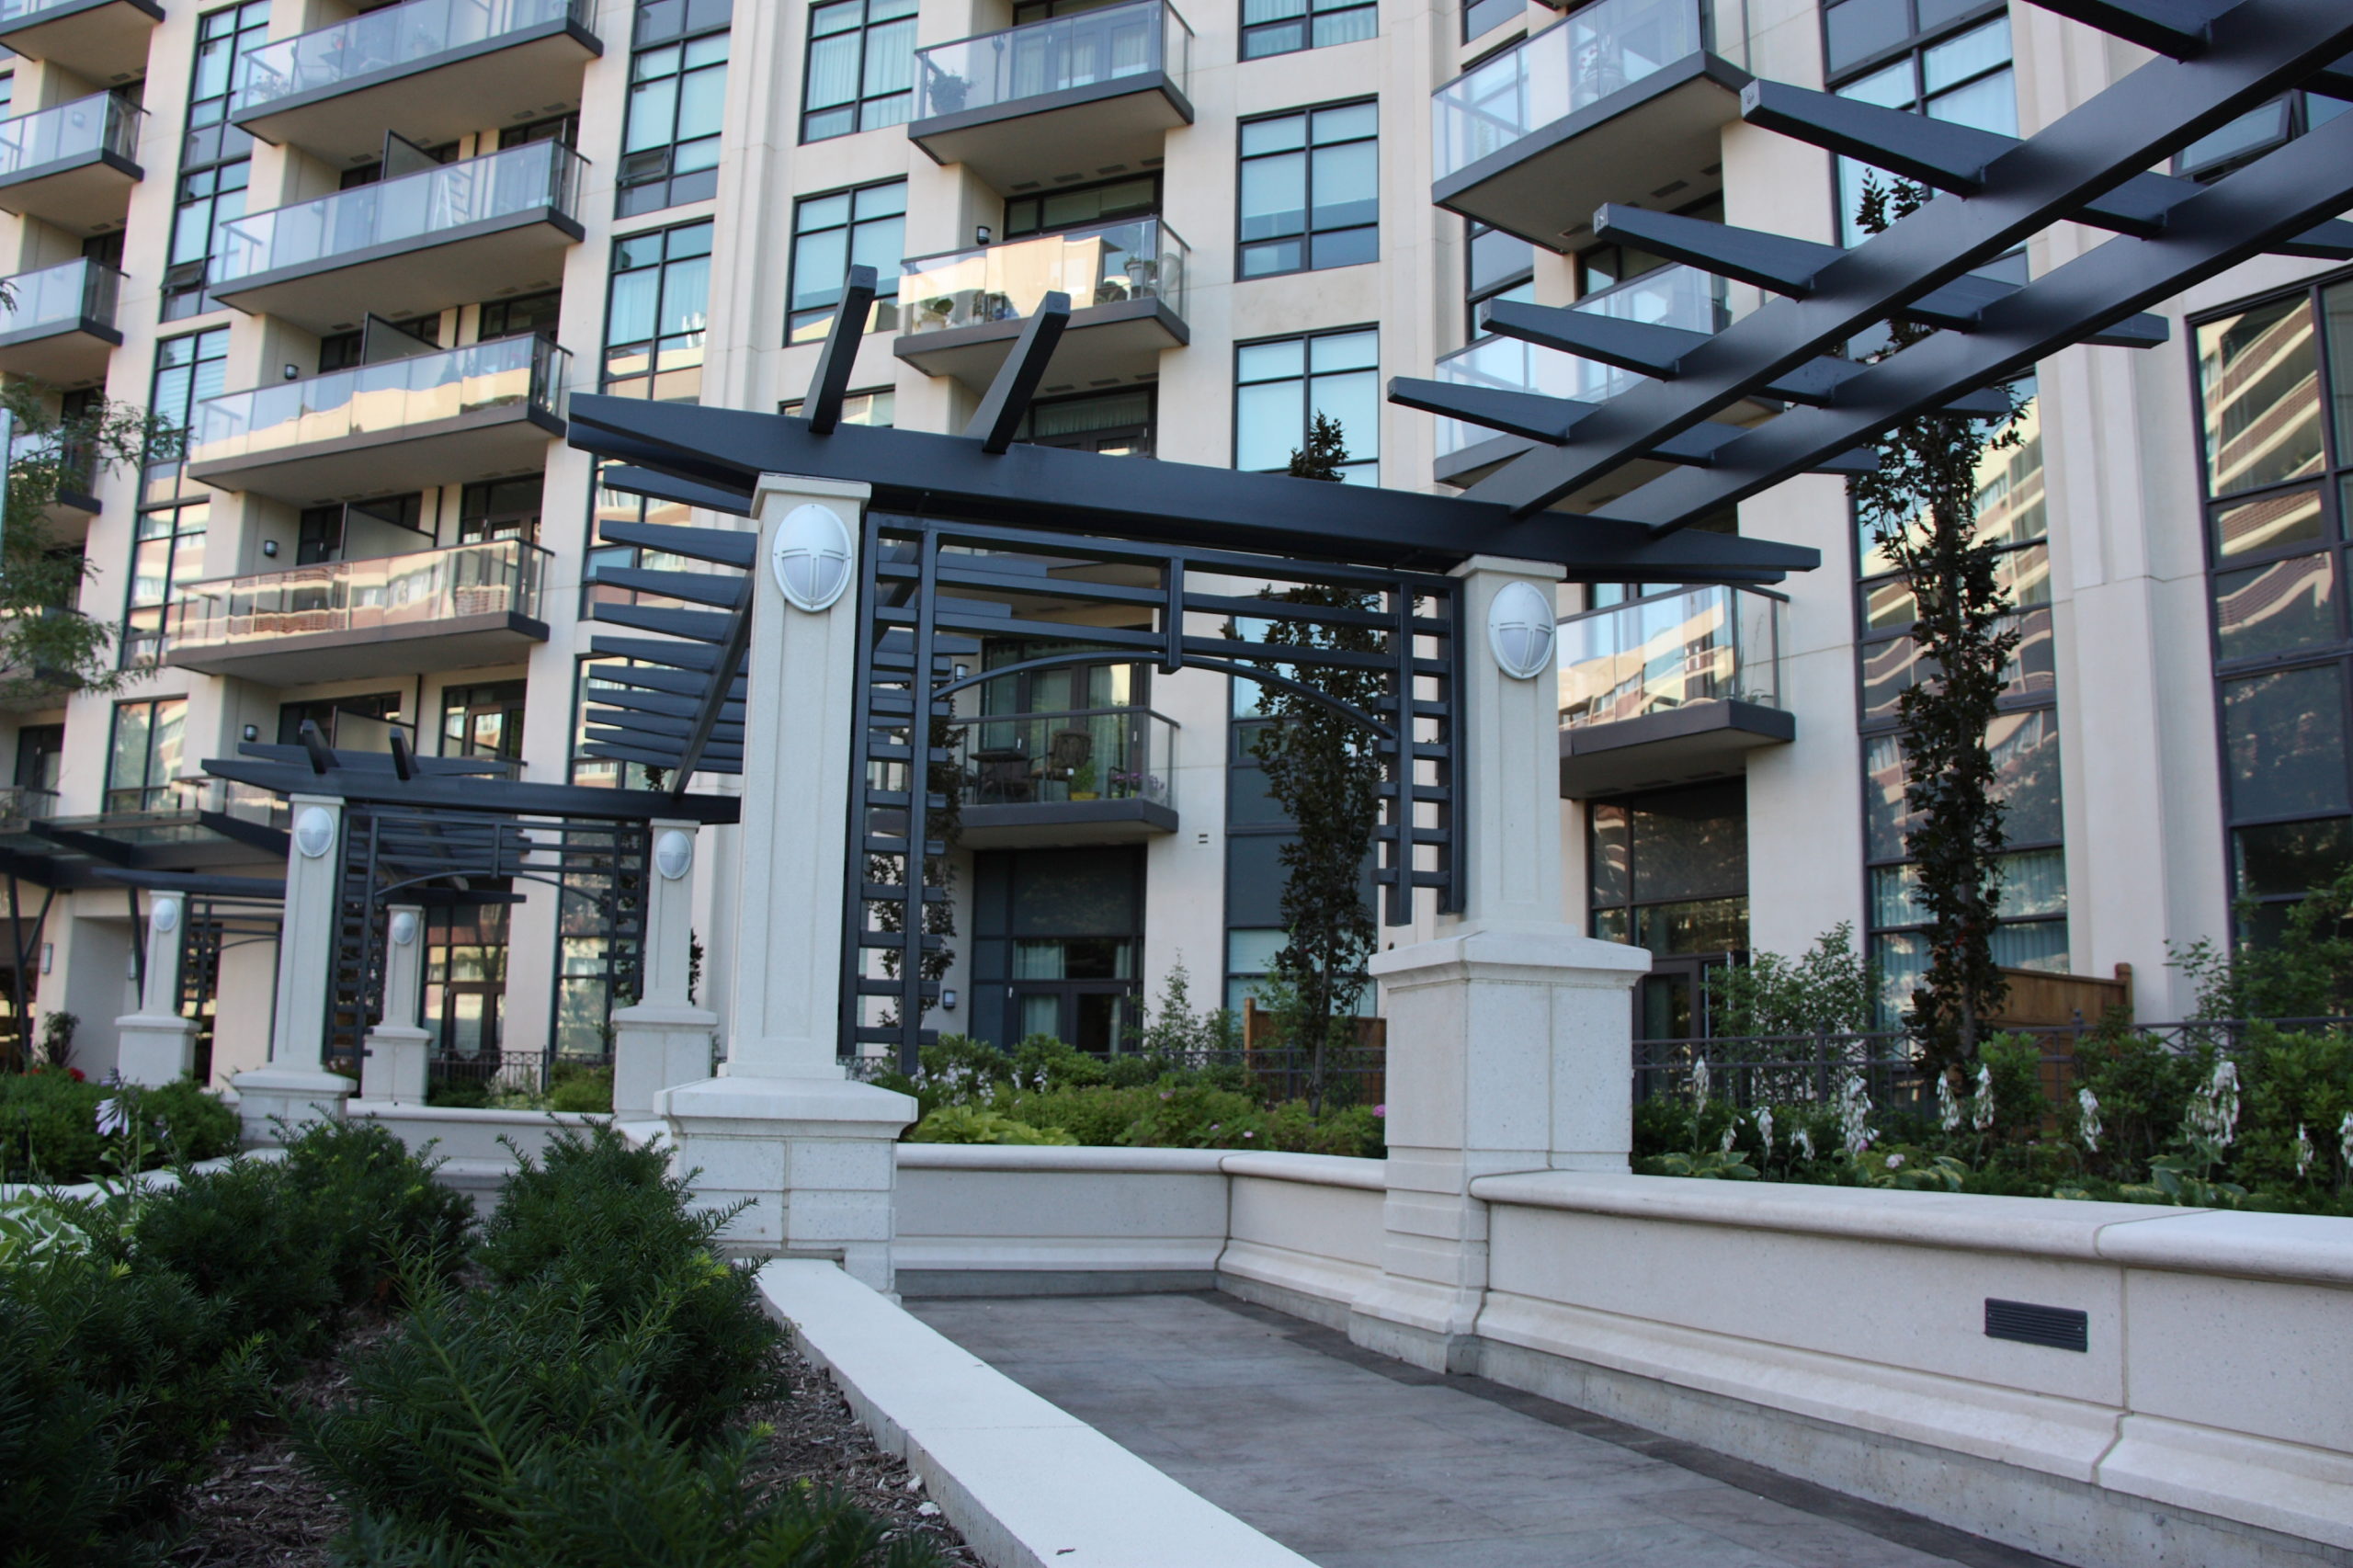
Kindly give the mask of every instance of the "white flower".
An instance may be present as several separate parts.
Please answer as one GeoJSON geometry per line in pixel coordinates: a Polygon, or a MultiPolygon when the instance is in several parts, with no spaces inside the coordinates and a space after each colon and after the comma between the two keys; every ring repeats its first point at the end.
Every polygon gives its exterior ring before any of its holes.
{"type": "Polygon", "coordinates": [[[1733,1149],[1736,1141],[1737,1119],[1727,1124],[1720,1142],[1720,1152],[1729,1153],[1733,1149]]]}
{"type": "Polygon", "coordinates": [[[1972,1097],[1971,1119],[1972,1129],[1981,1133],[1991,1131],[1995,1121],[1995,1101],[1989,1064],[1981,1063],[1977,1077],[1975,1092],[1972,1097]]]}
{"type": "Polygon", "coordinates": [[[2185,1118],[2185,1129],[2194,1141],[2226,1149],[2234,1140],[2240,1108],[2238,1078],[2234,1063],[2226,1060],[2217,1063],[2208,1085],[2193,1098],[2185,1118]]]}
{"type": "Polygon", "coordinates": [[[111,1137],[126,1131],[132,1122],[129,1108],[121,1097],[118,1096],[101,1101],[97,1108],[96,1117],[97,1131],[100,1137],[111,1137]]]}
{"type": "MultiPolygon", "coordinates": [[[[1809,1129],[1802,1123],[1792,1135],[1792,1146],[1798,1150],[1803,1159],[1810,1162],[1816,1156],[1809,1129]]],[[[2353,1122],[2353,1114],[2348,1114],[2348,1122],[2353,1122]]]]}
{"type": "Polygon", "coordinates": [[[1755,1116],[1756,1125],[1762,1142],[1764,1157],[1769,1160],[1773,1148],[1774,1119],[1768,1106],[1758,1109],[1755,1116]]]}
{"type": "Polygon", "coordinates": [[[1699,1055],[1695,1062],[1691,1076],[1691,1090],[1695,1106],[1704,1108],[1710,1096],[1711,1081],[1708,1063],[1704,1055],[1699,1055]]]}
{"type": "Polygon", "coordinates": [[[1869,1148],[1873,1136],[1869,1127],[1868,1119],[1871,1107],[1862,1076],[1851,1074],[1841,1087],[1837,1106],[1843,1146],[1850,1155],[1859,1155],[1869,1148]]]}
{"type": "Polygon", "coordinates": [[[2339,1149],[2341,1161],[2347,1171],[2353,1171],[2353,1110],[2348,1110],[2345,1114],[2339,1129],[2340,1143],[2339,1149]]]}
{"type": "Polygon", "coordinates": [[[2298,1125],[2295,1143],[2297,1173],[2300,1180],[2305,1177],[2313,1160],[2315,1152],[2308,1135],[2305,1125],[2301,1122],[2298,1125]]]}
{"type": "Polygon", "coordinates": [[[1937,1092],[1939,1108],[1939,1121],[1943,1131],[1951,1132],[1957,1129],[1962,1117],[1958,1101],[1952,1091],[1949,1077],[1940,1074],[1937,1080],[1937,1092]]]}
{"type": "Polygon", "coordinates": [[[1899,1169],[1904,1165],[1906,1157],[1900,1153],[1889,1155],[1886,1161],[1886,1167],[1891,1171],[1899,1169]]]}
{"type": "Polygon", "coordinates": [[[2097,1152],[2103,1131],[2098,1116],[2099,1106],[2095,1094],[2089,1086],[2080,1088],[2077,1096],[2080,1116],[2080,1131],[2087,1151],[2097,1152]]]}

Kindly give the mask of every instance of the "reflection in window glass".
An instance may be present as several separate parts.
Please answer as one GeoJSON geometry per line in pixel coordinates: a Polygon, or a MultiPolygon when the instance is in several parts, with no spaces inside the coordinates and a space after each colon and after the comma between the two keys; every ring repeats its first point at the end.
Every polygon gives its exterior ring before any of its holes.
{"type": "Polygon", "coordinates": [[[801,141],[807,142],[906,123],[912,114],[916,0],[834,0],[809,9],[810,39],[804,77],[804,108],[801,141]]]}
{"type": "Polygon", "coordinates": [[[2219,657],[2227,660],[2285,653],[2338,640],[2334,597],[2334,562],[2328,554],[2291,558],[2237,572],[2217,574],[2215,581],[2215,608],[2219,657]]]}
{"type": "Polygon", "coordinates": [[[2344,679],[2341,666],[2334,665],[2271,673],[2222,683],[2222,701],[2231,807],[2234,817],[2259,818],[2346,811],[2353,802],[2347,796],[2345,746],[2344,679]]]}
{"type": "Polygon", "coordinates": [[[1368,0],[1243,0],[1241,58],[1249,60],[1315,47],[1319,48],[1372,38],[1378,30],[1378,6],[1368,0]]]}
{"type": "Polygon", "coordinates": [[[2197,347],[2209,488],[2216,496],[2260,487],[2318,472],[2323,456],[2313,313],[2309,301],[2302,295],[2270,302],[2199,327],[2197,347]]]}
{"type": "Polygon", "coordinates": [[[2353,819],[2339,817],[2310,822],[2268,824],[2240,829],[2236,835],[2235,896],[2239,898],[2302,897],[2311,890],[2329,882],[2353,864],[2353,819]]]}
{"type": "Polygon", "coordinates": [[[2320,492],[2313,490],[2295,490],[2219,509],[2216,514],[2215,548],[2223,557],[2237,556],[2315,541],[2324,537],[2326,528],[2320,492]]]}
{"type": "Polygon", "coordinates": [[[876,298],[865,330],[870,332],[895,331],[899,323],[898,296],[902,268],[906,187],[904,179],[801,199],[796,206],[788,342],[805,342],[822,338],[830,329],[851,266],[867,265],[876,269],[876,298]]]}
{"type": "Polygon", "coordinates": [[[712,223],[707,221],[616,240],[608,304],[601,391],[614,395],[649,397],[656,401],[695,401],[699,398],[707,315],[712,223]]]}
{"type": "Polygon", "coordinates": [[[1323,414],[1340,425],[1349,460],[1340,466],[1347,483],[1377,484],[1381,408],[1378,381],[1378,332],[1367,329],[1238,346],[1236,350],[1235,467],[1246,472],[1279,472],[1287,470],[1293,451],[1303,449],[1314,415],[1323,414]]]}
{"type": "Polygon", "coordinates": [[[1371,262],[1378,256],[1378,108],[1368,101],[1245,122],[1240,135],[1241,277],[1250,278],[1371,262]]]}

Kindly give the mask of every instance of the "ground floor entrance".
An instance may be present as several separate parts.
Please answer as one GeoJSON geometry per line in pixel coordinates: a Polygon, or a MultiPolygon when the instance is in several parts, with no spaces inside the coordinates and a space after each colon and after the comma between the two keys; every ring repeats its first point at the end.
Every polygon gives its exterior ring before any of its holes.
{"type": "Polygon", "coordinates": [[[973,856],[973,920],[971,1033],[1006,1050],[1032,1035],[1048,1035],[1096,1054],[1125,1050],[1139,1023],[1145,882],[1143,852],[1136,846],[983,852],[973,856]]]}

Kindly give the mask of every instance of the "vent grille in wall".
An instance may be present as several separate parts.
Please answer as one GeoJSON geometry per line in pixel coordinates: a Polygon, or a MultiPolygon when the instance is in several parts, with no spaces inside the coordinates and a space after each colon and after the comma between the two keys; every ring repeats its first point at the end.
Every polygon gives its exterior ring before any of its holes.
{"type": "Polygon", "coordinates": [[[2084,1311],[1987,1298],[1984,1302],[1984,1335],[1989,1337],[2080,1352],[2087,1352],[2087,1313],[2084,1311]]]}

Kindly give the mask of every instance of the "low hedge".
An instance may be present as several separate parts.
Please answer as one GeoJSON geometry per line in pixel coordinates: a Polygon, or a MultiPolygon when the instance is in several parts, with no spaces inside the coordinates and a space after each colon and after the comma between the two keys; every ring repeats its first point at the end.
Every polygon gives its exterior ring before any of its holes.
{"type": "MultiPolygon", "coordinates": [[[[113,1086],[79,1078],[68,1070],[51,1067],[27,1074],[0,1076],[0,1181],[79,1183],[110,1173],[111,1164],[140,1142],[121,1133],[105,1137],[98,1131],[99,1106],[119,1094],[113,1086]]],[[[145,1121],[146,1167],[153,1168],[177,1160],[202,1161],[234,1153],[241,1131],[236,1111],[189,1079],[133,1092],[145,1121]]]]}

